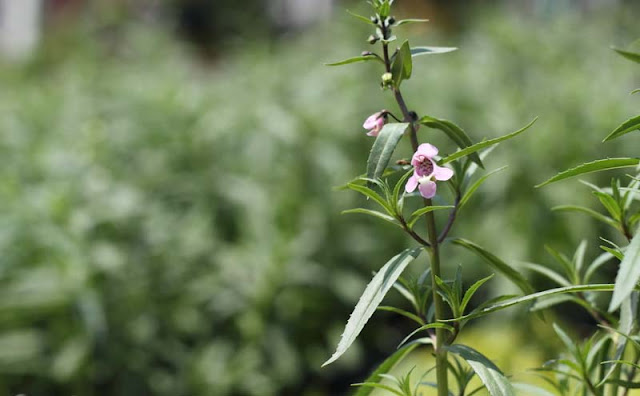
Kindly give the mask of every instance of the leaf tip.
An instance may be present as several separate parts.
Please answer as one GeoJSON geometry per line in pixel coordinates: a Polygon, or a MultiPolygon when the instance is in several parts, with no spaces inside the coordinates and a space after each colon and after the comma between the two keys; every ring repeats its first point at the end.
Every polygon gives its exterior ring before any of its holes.
{"type": "Polygon", "coordinates": [[[321,365],[321,368],[325,368],[323,367],[327,366],[337,360],[337,358],[335,354],[330,357],[332,358],[330,358],[321,365]]]}

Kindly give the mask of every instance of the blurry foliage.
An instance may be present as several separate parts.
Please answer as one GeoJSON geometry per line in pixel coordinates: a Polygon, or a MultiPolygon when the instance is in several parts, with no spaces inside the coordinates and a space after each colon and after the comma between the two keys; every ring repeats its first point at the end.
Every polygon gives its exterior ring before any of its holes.
{"type": "MultiPolygon", "coordinates": [[[[386,225],[367,218],[339,216],[340,211],[360,203],[358,194],[330,190],[361,173],[371,142],[360,125],[367,115],[393,103],[379,103],[374,66],[328,69],[321,63],[356,54],[365,47],[363,30],[345,29],[346,15],[326,27],[268,49],[258,43],[244,45],[209,69],[194,63],[186,51],[161,32],[138,25],[128,26],[116,51],[81,33],[56,46],[55,40],[31,66],[0,69],[0,329],[0,395],[104,394],[131,395],[276,395],[344,392],[364,360],[371,366],[400,340],[402,321],[388,313],[368,329],[342,362],[320,371],[369,275],[401,248],[410,244],[386,225]]],[[[544,260],[543,243],[568,251],[584,236],[596,247],[594,224],[582,217],[550,212],[559,202],[598,206],[573,182],[534,191],[533,185],[585,158],[603,157],[600,139],[617,121],[636,113],[638,98],[625,96],[636,78],[634,65],[612,54],[607,45],[632,41],[633,12],[604,11],[591,17],[562,14],[539,20],[499,13],[482,14],[457,38],[440,37],[431,27],[411,31],[417,44],[460,46],[458,53],[417,61],[411,85],[404,94],[432,116],[456,120],[476,139],[504,134],[537,115],[540,119],[531,131],[497,149],[487,163],[488,170],[509,164],[502,178],[491,179],[468,205],[452,234],[472,238],[506,259],[544,260]]],[[[446,246],[447,263],[463,263],[466,275],[484,271],[477,259],[446,246]]],[[[630,145],[615,140],[605,147],[610,156],[638,155],[630,145]]],[[[446,152],[454,150],[437,131],[425,132],[446,152]]]]}

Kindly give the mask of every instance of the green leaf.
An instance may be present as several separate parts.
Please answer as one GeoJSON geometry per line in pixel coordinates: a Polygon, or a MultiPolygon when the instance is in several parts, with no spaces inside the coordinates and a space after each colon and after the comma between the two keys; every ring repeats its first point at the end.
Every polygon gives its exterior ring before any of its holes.
{"type": "Polygon", "coordinates": [[[388,291],[394,284],[408,264],[416,258],[421,253],[421,248],[413,248],[411,249],[406,249],[387,262],[376,274],[366,288],[355,307],[347,323],[336,350],[334,354],[322,365],[323,367],[337,360],[353,343],[388,291]]]}
{"type": "Polygon", "coordinates": [[[621,304],[623,300],[629,297],[640,279],[640,230],[637,230],[635,235],[626,249],[624,256],[619,268],[615,283],[615,288],[608,311],[612,312],[615,311],[621,304]]]}
{"type": "MultiPolygon", "coordinates": [[[[637,344],[631,337],[632,332],[637,321],[636,314],[638,306],[638,293],[635,292],[631,294],[630,298],[624,299],[621,305],[618,329],[610,329],[622,336],[615,340],[616,350],[614,358],[617,362],[622,358],[628,341],[630,340],[637,345],[637,344]]],[[[617,363],[614,363],[609,369],[601,381],[601,383],[607,380],[615,371],[617,363]]]]}
{"type": "Polygon", "coordinates": [[[390,12],[390,4],[389,0],[383,0],[377,10],[377,11],[380,16],[380,17],[385,18],[389,16],[390,12]]]}
{"type": "Polygon", "coordinates": [[[421,46],[419,47],[411,47],[410,52],[412,57],[434,54],[439,54],[451,52],[459,49],[455,47],[435,47],[421,46]]]}
{"type": "Polygon", "coordinates": [[[442,159],[440,162],[441,165],[469,155],[478,151],[482,149],[496,144],[500,142],[514,137],[520,134],[533,125],[537,121],[537,117],[524,127],[510,134],[500,137],[480,142],[461,150],[454,153],[442,159]]]}
{"type": "Polygon", "coordinates": [[[520,391],[524,394],[535,396],[554,396],[554,394],[543,388],[538,386],[529,384],[521,383],[513,383],[514,388],[520,391]]]}
{"type": "MultiPolygon", "coordinates": [[[[362,388],[373,388],[370,390],[377,389],[381,389],[391,393],[397,396],[406,396],[399,390],[393,388],[387,385],[371,382],[366,382],[364,383],[360,383],[352,384],[352,386],[358,386],[362,388]]],[[[384,380],[384,377],[380,378],[384,380]]]]}
{"type": "Polygon", "coordinates": [[[408,40],[405,40],[395,55],[391,67],[391,72],[393,76],[393,80],[396,87],[400,87],[401,81],[410,79],[412,72],[412,62],[410,49],[409,45],[408,40]]]}
{"type": "Polygon", "coordinates": [[[561,205],[551,208],[552,211],[572,211],[581,212],[586,214],[592,217],[597,220],[609,225],[617,229],[619,224],[613,219],[607,216],[601,214],[589,208],[575,205],[561,205]]]}
{"type": "Polygon", "coordinates": [[[371,19],[361,15],[354,13],[349,10],[347,10],[347,13],[367,24],[371,25],[376,26],[376,25],[371,19]]]}
{"type": "Polygon", "coordinates": [[[582,240],[575,252],[572,260],[575,270],[578,274],[580,274],[584,265],[584,257],[587,246],[587,244],[586,240],[582,240]]]}
{"type": "Polygon", "coordinates": [[[436,211],[434,210],[450,209],[454,208],[454,206],[448,205],[444,206],[428,206],[421,208],[417,210],[411,214],[410,219],[408,223],[409,228],[413,228],[414,225],[417,220],[423,215],[429,212],[436,211]]]}
{"type": "Polygon", "coordinates": [[[635,62],[640,63],[640,53],[633,52],[620,49],[613,47],[612,48],[613,50],[624,57],[635,62]]]}
{"type": "Polygon", "coordinates": [[[391,312],[396,313],[414,321],[420,325],[424,325],[425,323],[423,319],[416,315],[412,313],[405,310],[403,310],[399,308],[388,306],[380,306],[376,309],[383,311],[387,311],[391,312]]]}
{"type": "Polygon", "coordinates": [[[472,348],[461,344],[454,344],[445,348],[451,353],[457,355],[464,359],[472,368],[481,380],[489,392],[491,396],[515,396],[515,390],[508,380],[495,364],[479,352],[472,348]]]}
{"type": "Polygon", "coordinates": [[[393,26],[401,26],[406,24],[415,23],[424,23],[430,21],[427,19],[417,19],[413,18],[415,19],[405,19],[397,21],[393,26]]]}
{"type": "Polygon", "coordinates": [[[571,338],[555,323],[552,324],[553,328],[556,333],[559,337],[569,352],[575,357],[579,359],[580,358],[578,349],[571,338]]]}
{"type": "Polygon", "coordinates": [[[618,249],[614,249],[606,246],[601,245],[600,248],[606,252],[607,252],[614,256],[619,260],[622,261],[624,257],[624,256],[618,249]]]}
{"type": "Polygon", "coordinates": [[[411,168],[399,179],[394,187],[392,194],[392,199],[396,206],[396,212],[402,216],[403,210],[404,195],[400,196],[401,191],[404,186],[406,181],[413,173],[413,168],[411,168]]]}
{"type": "Polygon", "coordinates": [[[493,278],[494,274],[490,275],[477,281],[472,285],[469,288],[465,293],[460,305],[461,314],[464,314],[466,307],[475,293],[484,283],[493,278]]]}
{"type": "Polygon", "coordinates": [[[422,331],[429,329],[437,329],[439,328],[447,330],[453,334],[455,331],[453,327],[445,323],[436,322],[423,325],[413,331],[402,340],[399,345],[400,346],[404,345],[408,340],[416,334],[422,331]]]}
{"type": "Polygon", "coordinates": [[[462,208],[466,204],[473,194],[490,176],[507,168],[509,166],[504,166],[494,170],[484,175],[471,185],[464,194],[459,203],[459,208],[462,208]]]}
{"type": "MultiPolygon", "coordinates": [[[[465,132],[464,130],[452,122],[444,119],[439,119],[429,116],[425,116],[420,119],[420,123],[430,128],[438,129],[443,132],[462,149],[472,146],[473,144],[470,138],[465,132]]],[[[469,158],[482,168],[484,167],[478,153],[472,153],[469,158]]]]}
{"type": "Polygon", "coordinates": [[[626,121],[619,126],[606,137],[603,142],[609,141],[635,130],[640,130],[640,115],[632,118],[626,121]]]}
{"type": "MultiPolygon", "coordinates": [[[[363,383],[375,383],[381,380],[380,374],[388,373],[400,362],[420,344],[416,344],[408,345],[396,351],[379,365],[376,369],[363,383]]],[[[373,392],[373,388],[369,387],[360,387],[352,396],[369,396],[373,392]]]]}
{"type": "Polygon", "coordinates": [[[401,227],[401,226],[397,219],[391,216],[377,211],[361,208],[355,208],[353,209],[345,210],[340,213],[343,214],[348,214],[353,213],[364,214],[379,218],[395,225],[401,227]]]}
{"type": "Polygon", "coordinates": [[[585,284],[589,282],[592,276],[598,268],[606,263],[614,257],[611,253],[605,252],[598,256],[587,268],[583,277],[585,284]]]}
{"type": "Polygon", "coordinates": [[[538,273],[542,275],[555,282],[561,286],[569,286],[572,284],[568,280],[561,275],[554,271],[544,266],[533,263],[525,262],[521,264],[523,267],[538,273]]]}
{"type": "MultiPolygon", "coordinates": [[[[640,382],[635,382],[616,379],[612,379],[605,382],[609,384],[614,384],[621,387],[628,389],[640,389],[640,382]]],[[[628,364],[630,362],[623,362],[628,364]]]]}
{"type": "Polygon", "coordinates": [[[615,363],[628,365],[633,367],[637,369],[640,369],[640,365],[636,364],[632,362],[621,360],[610,360],[608,361],[604,361],[600,363],[602,364],[615,363]]]}
{"type": "Polygon", "coordinates": [[[572,293],[590,291],[600,291],[609,292],[614,290],[614,284],[592,284],[590,285],[579,285],[550,289],[543,291],[519,297],[510,298],[496,304],[487,306],[482,309],[460,317],[455,319],[443,320],[445,322],[457,321],[480,317],[489,313],[508,308],[518,304],[534,301],[538,299],[557,294],[572,293]]]}
{"type": "Polygon", "coordinates": [[[366,61],[378,61],[382,63],[384,63],[380,58],[374,55],[365,55],[363,56],[358,56],[350,58],[340,61],[332,63],[330,63],[324,64],[327,66],[337,66],[366,61]]]}
{"type": "Polygon", "coordinates": [[[521,289],[525,293],[533,293],[533,289],[525,278],[517,271],[503,261],[480,246],[468,240],[460,238],[452,239],[452,243],[462,246],[475,253],[482,258],[493,268],[504,275],[521,289]]]}
{"type": "Polygon", "coordinates": [[[378,179],[385,170],[393,154],[398,143],[409,126],[409,123],[388,123],[390,124],[385,124],[376,139],[371,149],[367,163],[367,177],[373,179],[378,179]]]}
{"type": "Polygon", "coordinates": [[[618,221],[620,220],[622,211],[620,207],[614,198],[610,195],[602,192],[594,191],[593,194],[597,196],[597,197],[601,203],[613,218],[618,221]]]}
{"type": "Polygon", "coordinates": [[[550,308],[556,305],[568,302],[576,302],[577,299],[575,297],[568,295],[556,295],[545,298],[538,299],[530,308],[529,311],[534,312],[550,308]]]}
{"type": "Polygon", "coordinates": [[[348,188],[353,190],[359,192],[367,197],[372,199],[386,210],[389,215],[393,215],[393,210],[382,196],[373,190],[365,186],[355,183],[348,183],[348,188]]]}
{"type": "Polygon", "coordinates": [[[537,188],[544,186],[551,183],[572,177],[583,174],[606,170],[620,168],[637,166],[640,162],[640,159],[636,158],[608,158],[585,163],[578,166],[559,173],[546,181],[535,186],[537,188]]]}
{"type": "Polygon", "coordinates": [[[563,267],[565,273],[574,284],[576,284],[580,281],[577,273],[572,263],[565,255],[561,253],[546,244],[544,247],[547,252],[563,267]]]}

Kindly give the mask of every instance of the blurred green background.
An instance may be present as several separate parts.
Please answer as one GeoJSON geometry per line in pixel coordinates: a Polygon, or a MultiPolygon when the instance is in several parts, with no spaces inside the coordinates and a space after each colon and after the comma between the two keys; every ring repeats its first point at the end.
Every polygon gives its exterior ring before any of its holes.
{"type": "MultiPolygon", "coordinates": [[[[322,64],[368,51],[368,27],[345,13],[346,8],[369,15],[365,1],[336,2],[313,24],[281,19],[286,2],[185,1],[50,1],[43,10],[41,39],[32,56],[0,65],[0,395],[341,395],[362,378],[412,329],[412,324],[388,312],[377,312],[347,356],[325,369],[319,367],[333,351],[346,320],[373,271],[412,242],[386,224],[355,215],[340,216],[342,210],[367,203],[355,193],[332,189],[363,172],[371,140],[361,125],[366,116],[382,108],[395,109],[390,94],[379,89],[380,68],[369,63],[330,69],[322,64]]],[[[510,262],[521,260],[550,263],[544,243],[570,255],[582,238],[588,240],[590,258],[598,254],[599,234],[619,242],[613,234],[581,216],[550,212],[555,204],[581,204],[598,208],[587,187],[574,180],[536,190],[532,186],[568,167],[597,158],[638,155],[637,139],[620,139],[601,145],[600,140],[622,121],[637,113],[640,98],[627,95],[640,84],[637,67],[611,52],[609,45],[624,46],[637,38],[640,4],[632,1],[562,1],[458,2],[397,0],[396,16],[429,18],[432,22],[396,32],[416,45],[459,46],[457,53],[415,59],[413,77],[403,88],[408,104],[420,114],[453,120],[478,141],[516,130],[538,115],[539,121],[525,134],[498,147],[486,162],[488,170],[509,164],[509,168],[488,182],[461,214],[452,234],[473,240],[510,262]]],[[[515,309],[500,315],[501,324],[485,331],[480,321],[471,340],[487,355],[497,354],[496,337],[512,343],[533,365],[555,353],[547,324],[515,309]]],[[[444,247],[445,274],[462,265],[467,283],[490,272],[480,261],[457,248],[444,247]]],[[[577,332],[588,334],[589,318],[578,310],[560,308],[558,319],[572,321],[577,332]]],[[[510,350],[496,361],[509,373],[525,371],[510,350]]],[[[437,132],[424,130],[421,137],[448,152],[456,149],[437,132]]],[[[497,276],[481,298],[515,290],[497,276]]],[[[590,182],[609,183],[610,173],[588,177],[590,182]]],[[[613,280],[616,268],[604,268],[601,281],[613,280]]],[[[389,295],[389,302],[403,304],[397,295],[389,295]]],[[[410,270],[420,272],[424,256],[410,270]]],[[[410,156],[406,146],[397,155],[410,156]]]]}

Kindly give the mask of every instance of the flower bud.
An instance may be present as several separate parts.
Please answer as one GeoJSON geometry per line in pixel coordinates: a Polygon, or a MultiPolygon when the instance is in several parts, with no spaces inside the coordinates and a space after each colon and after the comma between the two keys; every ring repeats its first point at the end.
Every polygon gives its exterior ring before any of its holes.
{"type": "Polygon", "coordinates": [[[386,26],[390,26],[394,24],[396,20],[395,19],[393,16],[391,16],[387,18],[386,22],[386,26]]]}
{"type": "Polygon", "coordinates": [[[377,17],[372,17],[370,18],[373,23],[377,25],[379,21],[377,17]]]}
{"type": "Polygon", "coordinates": [[[382,82],[384,86],[390,85],[392,83],[393,77],[391,73],[387,72],[383,74],[381,78],[382,78],[382,82]]]}
{"type": "Polygon", "coordinates": [[[370,35],[367,40],[369,44],[375,44],[378,40],[378,38],[372,35],[370,35]]]}

